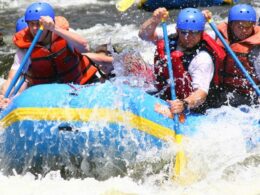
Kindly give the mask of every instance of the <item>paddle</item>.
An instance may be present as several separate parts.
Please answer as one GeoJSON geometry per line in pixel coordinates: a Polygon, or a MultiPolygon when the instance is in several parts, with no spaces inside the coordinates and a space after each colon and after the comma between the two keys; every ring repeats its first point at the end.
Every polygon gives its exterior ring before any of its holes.
{"type": "Polygon", "coordinates": [[[211,27],[216,34],[219,38],[225,47],[227,51],[236,63],[238,67],[242,72],[248,81],[252,86],[256,92],[259,97],[260,97],[260,91],[258,87],[247,71],[242,64],[236,55],[227,43],[220,32],[219,31],[216,26],[212,19],[209,19],[208,22],[211,27]]]}
{"type": "MultiPolygon", "coordinates": [[[[43,31],[43,26],[40,26],[39,30],[38,30],[36,35],[33,40],[31,44],[22,61],[17,71],[8,88],[4,96],[6,98],[8,98],[13,88],[16,84],[19,78],[20,77],[25,65],[26,65],[27,62],[32,52],[32,50],[33,50],[41,35],[43,31]]],[[[18,90],[20,89],[15,89],[18,90]]],[[[20,86],[21,88],[21,85],[20,86]]]]}
{"type": "Polygon", "coordinates": [[[129,8],[134,4],[135,0],[119,0],[121,1],[117,2],[116,7],[119,11],[123,12],[127,10],[129,8]]]}
{"type": "MultiPolygon", "coordinates": [[[[176,98],[175,88],[173,72],[172,68],[172,64],[171,60],[169,43],[167,29],[167,25],[165,21],[166,20],[162,20],[162,24],[163,34],[165,44],[165,48],[167,56],[167,64],[170,81],[170,85],[171,95],[172,100],[175,100],[176,98]]],[[[183,171],[183,170],[186,165],[186,158],[183,150],[181,150],[177,152],[176,157],[174,171],[175,169],[175,174],[177,177],[180,176],[183,171]]],[[[179,124],[179,118],[177,114],[174,114],[174,128],[176,135],[175,139],[177,144],[181,144],[182,142],[182,132],[180,131],[179,124]]]]}
{"type": "Polygon", "coordinates": [[[231,5],[237,3],[239,1],[237,0],[224,0],[223,2],[231,5]]]}

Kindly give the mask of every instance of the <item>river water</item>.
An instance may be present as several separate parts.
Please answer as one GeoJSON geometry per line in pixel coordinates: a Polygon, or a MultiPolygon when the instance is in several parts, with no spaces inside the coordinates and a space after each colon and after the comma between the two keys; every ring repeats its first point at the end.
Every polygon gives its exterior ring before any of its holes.
{"type": "MultiPolygon", "coordinates": [[[[260,115],[260,111],[259,107],[251,108],[246,107],[238,109],[227,107],[223,107],[212,112],[209,112],[209,121],[206,121],[201,127],[201,132],[189,141],[185,149],[192,155],[190,166],[200,175],[200,179],[190,185],[182,186],[165,176],[168,171],[163,168],[160,172],[145,174],[138,180],[130,174],[119,177],[114,177],[101,181],[94,178],[74,179],[66,180],[61,177],[58,171],[48,173],[45,177],[40,177],[36,180],[34,175],[28,173],[21,175],[6,176],[0,172],[0,195],[7,195],[13,194],[26,195],[38,195],[101,194],[142,194],[146,195],[155,194],[209,194],[256,195],[260,194],[260,149],[259,144],[250,149],[245,147],[245,142],[244,137],[249,136],[256,144],[258,140],[253,140],[260,138],[260,126],[253,126],[252,123],[259,123],[260,115]],[[216,120],[216,116],[221,116],[216,120]],[[221,113],[227,113],[225,116],[221,113]]],[[[153,59],[154,47],[152,44],[142,41],[137,37],[139,25],[146,19],[151,16],[151,12],[146,12],[138,9],[134,6],[125,13],[120,13],[115,9],[115,0],[75,0],[71,1],[63,0],[50,0],[49,2],[54,6],[57,14],[65,16],[69,21],[71,27],[88,40],[92,48],[94,48],[101,44],[110,43],[119,47],[124,50],[132,50],[139,51],[146,62],[152,64],[153,59]]],[[[0,72],[3,78],[12,63],[15,49],[11,42],[12,36],[15,30],[15,20],[22,15],[27,5],[34,1],[28,0],[0,0],[0,32],[3,33],[5,45],[0,47],[0,72]]],[[[209,9],[213,12],[216,23],[226,20],[226,16],[230,6],[209,7],[209,9]]],[[[260,15],[260,4],[259,0],[252,1],[239,1],[251,3],[256,7],[258,18],[260,15]]],[[[179,10],[172,10],[170,14],[171,19],[175,19],[179,10]]],[[[174,25],[169,25],[168,31],[174,31],[174,25]]],[[[208,25],[206,30],[213,35],[208,25]]],[[[151,168],[147,165],[147,169],[151,168]]]]}

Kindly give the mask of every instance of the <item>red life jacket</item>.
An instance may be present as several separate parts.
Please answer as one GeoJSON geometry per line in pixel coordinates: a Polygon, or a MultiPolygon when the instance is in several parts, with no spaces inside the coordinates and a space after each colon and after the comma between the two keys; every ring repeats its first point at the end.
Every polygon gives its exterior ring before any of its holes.
{"type": "MultiPolygon", "coordinates": [[[[200,51],[204,50],[208,52],[212,56],[215,68],[213,79],[213,84],[217,87],[220,83],[218,72],[219,68],[224,59],[226,54],[223,49],[219,46],[217,44],[208,34],[204,33],[202,35],[202,40],[198,46],[194,50],[191,54],[187,54],[176,50],[177,44],[177,36],[169,37],[170,39],[171,56],[172,62],[173,68],[172,66],[175,82],[175,87],[176,95],[178,99],[183,99],[189,96],[193,90],[191,83],[192,81],[190,74],[188,72],[188,67],[191,61],[196,55],[198,50],[200,51]]],[[[169,78],[167,65],[165,57],[165,51],[164,40],[159,40],[157,43],[157,50],[155,56],[155,72],[157,81],[156,86],[161,93],[162,98],[167,99],[171,99],[170,94],[170,89],[167,80],[169,78]]]]}
{"type": "MultiPolygon", "coordinates": [[[[223,73],[221,74],[224,86],[231,90],[237,89],[240,92],[244,94],[250,94],[250,92],[254,91],[254,90],[250,84],[244,76],[244,75],[236,65],[235,61],[233,59],[230,55],[227,55],[225,61],[223,65],[223,73]]],[[[254,46],[260,46],[260,28],[259,26],[255,26],[254,30],[254,34],[248,38],[242,41],[234,43],[230,45],[231,48],[235,53],[249,74],[255,82],[255,83],[259,85],[260,81],[257,77],[255,68],[252,62],[249,61],[249,55],[254,46]]],[[[227,43],[231,43],[230,42],[228,38],[228,25],[227,23],[223,23],[218,26],[219,31],[220,31],[227,42],[227,43]]],[[[217,42],[224,48],[224,47],[222,43],[218,38],[217,42]]]]}
{"type": "MultiPolygon", "coordinates": [[[[72,51],[68,44],[66,40],[60,37],[53,33],[52,36],[52,42],[49,49],[48,49],[38,44],[37,43],[31,54],[31,63],[26,73],[26,77],[30,85],[34,85],[38,84],[58,82],[59,83],[67,83],[71,82],[81,84],[85,83],[97,72],[97,68],[91,64],[89,59],[76,51],[72,51]]],[[[13,40],[15,45],[20,48],[24,49],[28,49],[30,46],[33,39],[28,27],[27,28],[15,34],[13,40]]],[[[69,24],[65,18],[58,16],[60,17],[55,17],[55,24],[59,26],[64,29],[69,30],[69,24]]]]}

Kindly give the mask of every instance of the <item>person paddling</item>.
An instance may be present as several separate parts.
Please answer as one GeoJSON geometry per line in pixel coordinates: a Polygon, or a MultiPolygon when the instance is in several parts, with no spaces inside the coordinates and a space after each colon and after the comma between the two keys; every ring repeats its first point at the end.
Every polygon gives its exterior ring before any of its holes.
{"type": "MultiPolygon", "coordinates": [[[[240,61],[249,74],[257,85],[260,86],[260,27],[256,25],[257,18],[255,9],[251,5],[243,4],[237,4],[230,9],[228,15],[228,23],[223,22],[218,25],[218,29],[237,56],[240,61]]],[[[243,73],[237,68],[236,63],[230,55],[227,55],[224,62],[225,62],[221,68],[221,79],[223,82],[223,86],[224,90],[221,94],[221,101],[223,104],[230,105],[236,107],[240,105],[250,105],[259,104],[259,98],[250,84],[247,80],[243,73]]],[[[204,14],[207,19],[211,19],[212,13],[205,9],[204,14]]],[[[217,39],[218,44],[224,48],[224,47],[220,39],[217,39]]]]}
{"type": "MultiPolygon", "coordinates": [[[[195,112],[205,112],[206,108],[214,107],[216,96],[218,95],[217,88],[219,81],[217,71],[223,60],[226,55],[224,51],[209,35],[204,32],[205,22],[205,18],[199,9],[189,8],[184,9],[179,13],[176,27],[177,33],[169,36],[172,62],[175,81],[175,86],[177,98],[176,100],[170,100],[170,86],[168,82],[168,71],[166,63],[163,38],[158,35],[155,28],[161,23],[162,19],[168,19],[168,11],[164,8],[158,8],[153,12],[153,16],[141,25],[139,35],[143,40],[151,41],[157,45],[157,48],[155,56],[155,74],[157,82],[156,86],[159,92],[159,96],[169,102],[172,113],[181,113],[187,109],[190,109],[195,112]]],[[[155,108],[160,112],[160,109],[155,108]]]]}
{"type": "MultiPolygon", "coordinates": [[[[45,2],[37,2],[28,6],[25,13],[24,20],[20,18],[17,22],[16,29],[18,32],[14,35],[13,40],[18,49],[15,55],[15,59],[8,77],[7,81],[2,88],[0,98],[0,106],[5,108],[6,102],[10,102],[9,98],[5,98],[3,96],[13,77],[20,65],[40,26],[43,25],[44,29],[42,34],[33,51],[23,71],[26,78],[26,81],[21,90],[34,85],[48,83],[68,83],[83,84],[92,82],[98,78],[102,77],[102,74],[99,74],[99,70],[94,61],[101,61],[105,58],[98,58],[99,56],[92,55],[92,60],[86,55],[82,55],[81,53],[89,52],[89,45],[85,39],[73,31],[69,31],[69,23],[64,17],[56,16],[54,10],[51,5],[45,2]],[[28,27],[24,26],[26,22],[28,27]]],[[[106,62],[112,62],[112,58],[106,58],[106,62]]]]}

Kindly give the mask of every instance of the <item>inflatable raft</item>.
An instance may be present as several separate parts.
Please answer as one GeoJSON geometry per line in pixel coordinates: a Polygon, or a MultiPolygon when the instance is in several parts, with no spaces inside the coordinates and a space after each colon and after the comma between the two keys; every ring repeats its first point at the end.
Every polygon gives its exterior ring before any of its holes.
{"type": "Polygon", "coordinates": [[[139,5],[142,8],[148,11],[152,11],[160,7],[164,7],[168,9],[176,9],[190,7],[196,7],[200,6],[207,7],[216,5],[231,4],[235,3],[238,1],[236,0],[142,0],[139,5]]]}
{"type": "MultiPolygon", "coordinates": [[[[114,158],[126,160],[130,162],[135,160],[137,154],[142,151],[157,150],[167,147],[168,141],[173,141],[175,136],[173,120],[165,117],[155,112],[154,107],[155,103],[165,104],[167,103],[150,95],[138,89],[131,88],[125,85],[120,87],[117,87],[108,82],[104,84],[99,84],[91,86],[83,86],[60,84],[41,85],[29,88],[13,100],[11,105],[1,113],[1,131],[0,156],[2,165],[8,164],[8,168],[15,168],[17,172],[23,172],[25,166],[40,166],[44,163],[48,163],[54,161],[60,164],[66,163],[69,159],[74,158],[80,161],[86,157],[91,161],[96,158],[114,158]]],[[[193,133],[187,127],[195,123],[199,118],[192,116],[185,123],[181,128],[187,128],[186,133],[193,133]]]]}
{"type": "MultiPolygon", "coordinates": [[[[175,137],[174,125],[174,121],[154,111],[154,106],[157,102],[162,105],[167,105],[166,102],[148,94],[141,90],[136,88],[132,88],[126,85],[116,86],[107,81],[106,83],[87,86],[83,86],[63,84],[50,84],[34,86],[28,89],[14,99],[7,109],[1,113],[0,156],[0,161],[1,169],[8,173],[14,170],[18,173],[23,173],[29,170],[42,173],[57,169],[72,167],[72,170],[79,169],[87,175],[90,173],[93,167],[106,166],[110,163],[122,163],[127,166],[135,163],[137,158],[143,153],[152,153],[155,155],[161,151],[167,149],[172,143],[175,137]]],[[[185,122],[180,125],[180,129],[183,134],[187,136],[191,136],[199,130],[201,124],[207,120],[206,116],[190,114],[186,118],[185,122]]]]}

